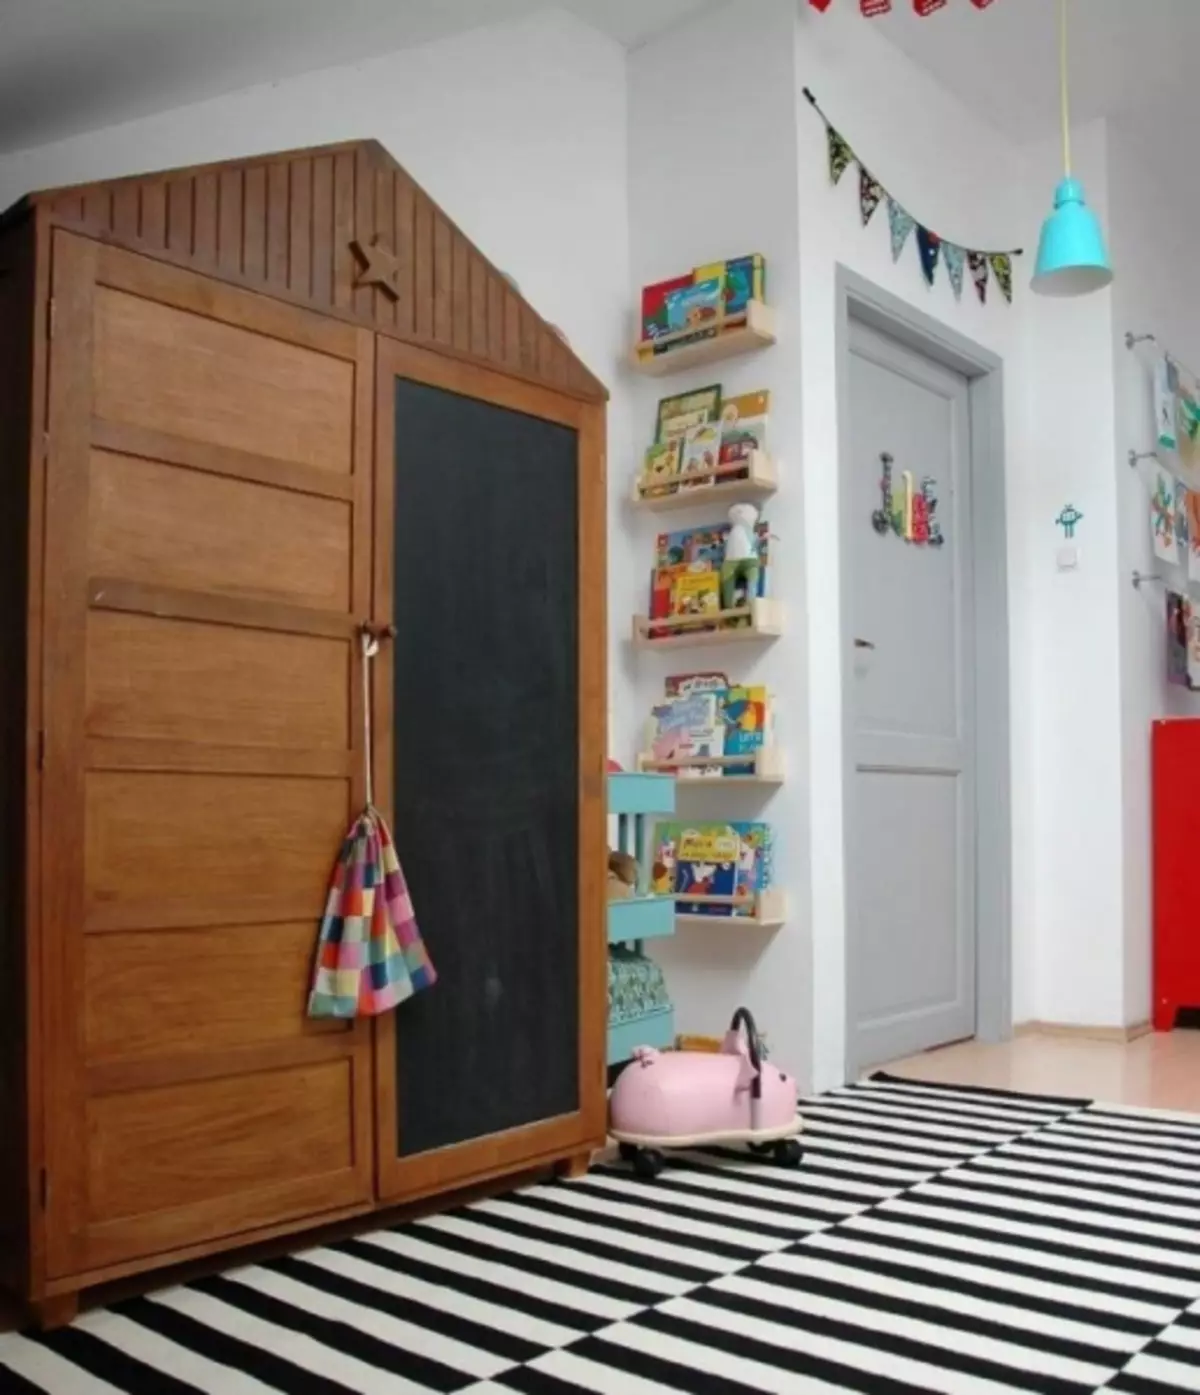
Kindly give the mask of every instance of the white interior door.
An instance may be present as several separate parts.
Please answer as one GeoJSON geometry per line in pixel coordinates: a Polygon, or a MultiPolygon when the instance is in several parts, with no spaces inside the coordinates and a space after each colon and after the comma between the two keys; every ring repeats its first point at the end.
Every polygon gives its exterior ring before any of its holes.
{"type": "Polygon", "coordinates": [[[853,1071],[974,1034],[976,1019],[975,833],[969,396],[966,379],[856,321],[851,321],[849,394],[851,445],[842,541],[850,561],[850,654],[846,665],[852,773],[847,806],[848,1064],[853,1071]],[[921,532],[922,497],[936,500],[929,526],[942,542],[905,540],[882,515],[905,511],[907,481],[911,478],[915,534],[921,532]],[[885,456],[890,458],[892,502],[889,510],[884,495],[885,456]]]}

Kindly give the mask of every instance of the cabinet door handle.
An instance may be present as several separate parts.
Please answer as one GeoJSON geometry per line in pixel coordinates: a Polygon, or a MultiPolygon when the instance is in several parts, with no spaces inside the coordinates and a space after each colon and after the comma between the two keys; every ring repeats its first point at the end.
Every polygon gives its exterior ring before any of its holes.
{"type": "Polygon", "coordinates": [[[856,649],[867,650],[873,651],[876,647],[874,643],[868,640],[860,638],[855,638],[854,645],[856,649]]]}

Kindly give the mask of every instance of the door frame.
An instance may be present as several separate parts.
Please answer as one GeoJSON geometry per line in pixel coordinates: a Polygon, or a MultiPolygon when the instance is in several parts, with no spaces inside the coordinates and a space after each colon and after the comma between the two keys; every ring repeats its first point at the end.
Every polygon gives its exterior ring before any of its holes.
{"type": "MultiPolygon", "coordinates": [[[[379,335],[376,349],[375,518],[372,619],[385,628],[394,622],[393,547],[396,500],[395,471],[396,424],[394,382],[399,377],[570,427],[578,434],[578,574],[579,824],[578,832],[579,1042],[578,1108],[569,1113],[405,1157],[397,1155],[396,1049],[402,1025],[393,1012],[374,1019],[377,1200],[395,1205],[523,1169],[584,1157],[603,1146],[606,1126],[606,945],[603,861],[597,851],[604,845],[606,817],[607,603],[603,579],[606,574],[606,407],[508,375],[500,370],[445,355],[434,349],[379,335]]],[[[380,809],[394,822],[394,755],[391,722],[376,718],[374,748],[374,785],[380,809]]],[[[391,713],[393,696],[391,653],[372,672],[372,702],[375,713],[391,713]]]]}
{"type": "Polygon", "coordinates": [[[845,1074],[852,1079],[866,1064],[853,1055],[854,984],[850,966],[850,928],[857,910],[855,888],[849,872],[855,813],[854,698],[847,657],[852,651],[854,621],[849,602],[854,580],[850,549],[843,544],[853,512],[851,477],[850,326],[853,319],[967,378],[970,413],[969,448],[973,582],[967,621],[974,626],[976,1038],[989,1043],[1008,1039],[1012,1033],[1011,772],[1003,359],[839,263],[836,269],[836,348],[839,448],[839,505],[842,684],[845,1007],[845,1074]]]}

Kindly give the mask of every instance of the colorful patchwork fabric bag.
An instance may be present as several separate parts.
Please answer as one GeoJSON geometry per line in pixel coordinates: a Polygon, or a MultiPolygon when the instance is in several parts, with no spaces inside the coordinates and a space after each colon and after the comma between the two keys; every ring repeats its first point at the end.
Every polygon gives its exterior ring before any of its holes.
{"type": "Polygon", "coordinates": [[[346,835],[332,878],[320,931],[308,1016],[351,1018],[382,1014],[436,981],[436,975],[418,929],[409,892],[388,826],[373,804],[369,683],[370,661],[378,650],[378,641],[364,633],[362,644],[367,806],[346,835]]]}

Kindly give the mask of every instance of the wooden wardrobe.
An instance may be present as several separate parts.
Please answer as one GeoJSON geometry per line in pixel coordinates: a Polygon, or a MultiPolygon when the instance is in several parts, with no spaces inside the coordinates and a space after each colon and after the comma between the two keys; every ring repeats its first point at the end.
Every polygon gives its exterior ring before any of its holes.
{"type": "Polygon", "coordinates": [[[581,1167],[604,1136],[605,389],[378,144],[361,142],[39,194],[0,219],[0,1128],[0,1279],[50,1323],[68,1319],[83,1287],[542,1166],[581,1167]],[[346,826],[365,798],[361,629],[386,636],[371,671],[376,801],[390,819],[439,984],[374,1022],[309,1021],[304,1006],[326,885],[346,826]]]}

